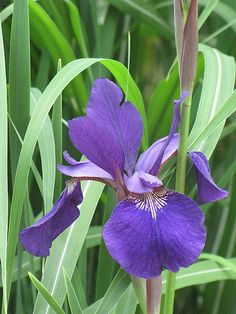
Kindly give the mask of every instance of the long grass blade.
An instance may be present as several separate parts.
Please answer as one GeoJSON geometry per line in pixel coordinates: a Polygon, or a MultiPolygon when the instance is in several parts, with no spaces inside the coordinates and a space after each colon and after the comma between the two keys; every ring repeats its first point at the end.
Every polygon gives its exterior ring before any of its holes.
{"type": "Polygon", "coordinates": [[[0,198],[1,202],[0,207],[0,249],[1,271],[1,276],[3,288],[3,300],[5,313],[7,313],[7,298],[6,275],[6,267],[7,245],[8,219],[8,133],[7,110],[7,90],[6,75],[5,64],[4,47],[3,43],[1,23],[0,24],[0,113],[1,111],[0,118],[0,175],[1,179],[0,186],[0,198]]]}

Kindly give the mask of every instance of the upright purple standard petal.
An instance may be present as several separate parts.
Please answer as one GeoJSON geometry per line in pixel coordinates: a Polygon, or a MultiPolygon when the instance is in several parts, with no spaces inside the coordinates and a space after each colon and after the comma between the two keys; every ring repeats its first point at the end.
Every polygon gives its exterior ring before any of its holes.
{"type": "Polygon", "coordinates": [[[201,205],[206,203],[216,201],[220,199],[224,198],[228,196],[228,192],[224,190],[219,188],[215,183],[210,173],[210,168],[209,163],[207,159],[203,153],[199,152],[190,152],[188,153],[194,165],[196,172],[196,178],[198,189],[198,194],[197,203],[201,205]]]}
{"type": "Polygon", "coordinates": [[[81,192],[80,184],[72,180],[68,182],[67,186],[56,203],[51,211],[43,217],[37,222],[31,226],[21,231],[20,236],[20,240],[24,248],[31,254],[37,256],[48,256],[50,252],[49,250],[52,245],[52,241],[56,238],[79,217],[79,211],[77,207],[83,200],[82,190],[81,192]]]}
{"type": "Polygon", "coordinates": [[[119,142],[117,142],[116,137],[107,129],[96,124],[93,120],[88,117],[82,117],[71,120],[68,122],[69,130],[69,134],[73,144],[78,150],[82,153],[92,162],[109,173],[115,178],[116,173],[115,169],[116,165],[123,173],[124,165],[124,155],[123,150],[119,142]]]}
{"type": "Polygon", "coordinates": [[[176,273],[180,267],[187,267],[195,261],[201,252],[204,246],[206,235],[205,227],[203,223],[204,217],[202,210],[198,207],[196,203],[186,196],[173,191],[163,189],[152,192],[141,194],[132,194],[126,199],[122,201],[117,205],[108,221],[104,226],[103,235],[105,243],[110,254],[121,266],[125,271],[134,276],[146,278],[151,278],[159,276],[164,267],[176,273]]]}
{"type": "Polygon", "coordinates": [[[163,157],[162,158],[161,165],[163,164],[178,150],[179,134],[175,133],[177,134],[174,134],[171,140],[167,146],[166,145],[167,140],[168,142],[168,137],[166,137],[162,138],[151,145],[146,151],[141,154],[137,162],[135,169],[136,171],[141,170],[149,174],[154,164],[159,152],[161,151],[163,146],[166,146],[163,157]]]}
{"type": "Polygon", "coordinates": [[[123,94],[120,88],[110,80],[103,78],[99,78],[94,82],[87,107],[87,115],[100,126],[109,130],[115,136],[116,140],[120,144],[123,149],[125,157],[125,169],[130,176],[133,171],[138,151],[141,141],[143,129],[142,120],[140,115],[136,108],[130,102],[125,102],[121,105],[123,97],[123,94]]]}
{"type": "Polygon", "coordinates": [[[162,147],[157,156],[154,164],[150,172],[150,174],[155,175],[158,173],[160,168],[165,151],[165,150],[168,146],[177,130],[179,124],[180,118],[180,114],[179,107],[182,102],[188,95],[188,93],[187,92],[183,92],[180,99],[174,101],[174,109],[172,122],[169,134],[165,143],[162,147]]]}

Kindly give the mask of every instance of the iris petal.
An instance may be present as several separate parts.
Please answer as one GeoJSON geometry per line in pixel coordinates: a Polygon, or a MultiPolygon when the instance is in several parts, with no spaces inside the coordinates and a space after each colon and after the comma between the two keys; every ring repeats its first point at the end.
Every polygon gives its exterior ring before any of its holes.
{"type": "MultiPolygon", "coordinates": [[[[111,174],[115,179],[115,164],[123,173],[124,168],[130,177],[134,169],[138,151],[141,141],[143,130],[142,120],[140,115],[136,108],[129,102],[124,102],[121,106],[123,95],[121,90],[117,85],[105,78],[99,78],[94,82],[87,107],[87,117],[77,118],[68,122],[70,137],[74,146],[95,164],[111,174]]],[[[68,161],[73,163],[73,161],[65,154],[68,161]]]]}
{"type": "Polygon", "coordinates": [[[69,182],[59,198],[51,211],[43,217],[37,222],[29,227],[25,228],[20,234],[20,240],[24,248],[31,254],[37,256],[48,256],[52,245],[52,241],[56,238],[79,217],[79,211],[77,207],[82,201],[83,197],[81,189],[80,184],[73,181],[69,181],[69,182]]]}
{"type": "Polygon", "coordinates": [[[125,169],[130,176],[132,174],[135,164],[139,147],[141,142],[143,128],[141,116],[136,108],[130,102],[125,102],[121,105],[123,94],[120,88],[110,80],[103,78],[99,78],[94,82],[87,107],[87,116],[97,123],[100,126],[109,130],[114,136],[116,141],[119,143],[123,150],[125,158],[125,169]]]}
{"type": "Polygon", "coordinates": [[[137,162],[135,169],[136,171],[141,170],[149,174],[155,162],[156,158],[158,154],[161,150],[164,145],[166,147],[161,161],[161,165],[165,163],[178,149],[179,134],[175,133],[172,138],[167,146],[166,145],[166,143],[168,139],[168,137],[166,137],[162,138],[151,145],[146,151],[141,154],[137,162]]]}
{"type": "Polygon", "coordinates": [[[121,145],[116,140],[115,136],[107,129],[98,125],[92,120],[88,117],[81,117],[68,121],[69,130],[69,134],[74,146],[92,162],[109,173],[115,178],[116,173],[115,164],[120,170],[123,174],[124,164],[124,154],[121,145]]]}
{"type": "Polygon", "coordinates": [[[197,203],[201,205],[210,202],[216,201],[220,199],[224,198],[228,196],[228,192],[218,187],[211,176],[210,172],[210,168],[208,160],[202,152],[190,152],[188,153],[192,161],[196,171],[196,178],[198,189],[198,194],[197,203]]]}
{"type": "Polygon", "coordinates": [[[125,176],[125,183],[128,190],[128,191],[136,193],[143,193],[152,191],[154,187],[158,187],[162,185],[162,181],[160,180],[156,177],[146,173],[141,170],[135,172],[132,177],[129,177],[125,176]]]}
{"type": "Polygon", "coordinates": [[[108,221],[104,227],[103,232],[104,241],[110,254],[121,266],[126,272],[137,277],[150,278],[159,276],[165,267],[174,272],[178,271],[180,267],[187,267],[195,261],[201,252],[204,246],[206,235],[205,227],[203,223],[204,219],[203,213],[196,203],[186,196],[173,191],[163,189],[152,192],[141,194],[132,194],[126,199],[122,201],[117,205],[108,221]]]}
{"type": "Polygon", "coordinates": [[[179,107],[182,102],[188,95],[188,93],[187,92],[183,92],[180,99],[174,101],[174,109],[172,121],[170,131],[166,141],[165,140],[165,144],[162,147],[157,156],[154,164],[151,170],[150,169],[150,174],[155,175],[158,173],[160,168],[165,151],[167,147],[170,143],[173,137],[177,130],[179,124],[180,118],[180,114],[179,107]]]}

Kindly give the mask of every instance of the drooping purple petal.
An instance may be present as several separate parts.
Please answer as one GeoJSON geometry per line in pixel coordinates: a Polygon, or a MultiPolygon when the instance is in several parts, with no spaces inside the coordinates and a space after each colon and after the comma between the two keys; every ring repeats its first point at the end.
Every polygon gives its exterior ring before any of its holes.
{"type": "Polygon", "coordinates": [[[174,101],[174,110],[173,115],[172,122],[169,134],[165,143],[162,147],[157,156],[154,164],[150,172],[150,174],[155,175],[158,173],[160,168],[165,151],[165,150],[171,141],[173,137],[177,130],[179,124],[180,118],[180,114],[179,107],[182,102],[188,95],[188,93],[187,92],[183,92],[180,99],[174,101]]]}
{"type": "Polygon", "coordinates": [[[78,218],[80,213],[77,207],[82,201],[83,197],[80,185],[81,184],[72,180],[68,182],[66,187],[57,201],[52,210],[43,217],[37,222],[21,231],[20,236],[20,241],[24,248],[31,254],[37,256],[48,256],[52,245],[52,241],[56,238],[68,227],[78,218]]]}
{"type": "Polygon", "coordinates": [[[188,153],[192,161],[196,171],[196,178],[198,189],[198,194],[197,203],[201,205],[206,203],[216,201],[220,199],[224,198],[228,196],[228,192],[218,187],[211,176],[210,172],[210,168],[208,160],[202,152],[190,152],[188,153]]]}
{"type": "Polygon", "coordinates": [[[104,241],[110,254],[121,266],[128,273],[136,277],[151,278],[159,276],[165,267],[174,272],[178,271],[180,267],[187,267],[195,261],[201,252],[204,246],[206,235],[205,227],[203,223],[204,217],[202,210],[198,207],[196,203],[186,196],[173,191],[163,189],[158,191],[141,194],[132,194],[118,204],[114,210],[110,218],[104,227],[103,232],[104,241]]]}
{"type": "Polygon", "coordinates": [[[73,144],[78,150],[82,153],[92,162],[109,173],[115,178],[115,166],[117,166],[123,174],[124,164],[124,155],[123,150],[120,144],[116,139],[113,133],[112,133],[106,128],[96,124],[93,120],[88,117],[81,117],[68,121],[69,130],[69,134],[73,144]]]}
{"type": "Polygon", "coordinates": [[[136,193],[143,193],[152,191],[154,187],[159,187],[162,185],[162,181],[156,177],[144,172],[145,171],[139,170],[141,171],[137,171],[130,177],[125,176],[125,183],[128,191],[136,193]]]}
{"type": "Polygon", "coordinates": [[[140,115],[136,108],[131,103],[125,102],[121,105],[123,95],[120,88],[110,80],[103,78],[99,78],[94,82],[87,107],[87,115],[100,126],[109,130],[115,137],[117,142],[119,142],[124,151],[125,159],[125,169],[130,176],[133,171],[138,151],[141,141],[143,129],[142,120],[140,115]]]}
{"type": "Polygon", "coordinates": [[[135,169],[136,171],[141,170],[149,174],[156,160],[158,154],[162,149],[163,146],[166,146],[165,151],[164,149],[164,154],[161,161],[161,165],[163,164],[177,151],[178,147],[179,136],[176,132],[176,135],[175,133],[167,146],[166,145],[168,138],[169,137],[165,137],[157,141],[149,147],[146,151],[141,154],[137,162],[135,169]]]}

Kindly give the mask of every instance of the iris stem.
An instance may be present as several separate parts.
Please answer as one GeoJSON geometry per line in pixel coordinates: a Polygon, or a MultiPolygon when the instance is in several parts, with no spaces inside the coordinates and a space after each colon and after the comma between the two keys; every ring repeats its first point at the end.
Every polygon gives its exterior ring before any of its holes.
{"type": "MultiPolygon", "coordinates": [[[[189,131],[190,115],[192,92],[187,98],[182,105],[181,112],[180,127],[180,131],[179,146],[177,162],[176,179],[175,189],[177,192],[184,193],[185,189],[185,185],[186,163],[187,159],[188,137],[189,131]]],[[[175,287],[175,283],[176,277],[175,273],[168,271],[167,274],[166,293],[165,297],[164,310],[164,314],[172,314],[174,307],[175,287]]]]}
{"type": "Polygon", "coordinates": [[[159,277],[148,279],[146,281],[147,301],[147,314],[158,314],[160,313],[160,309],[162,292],[162,276],[157,276],[159,277]]]}

